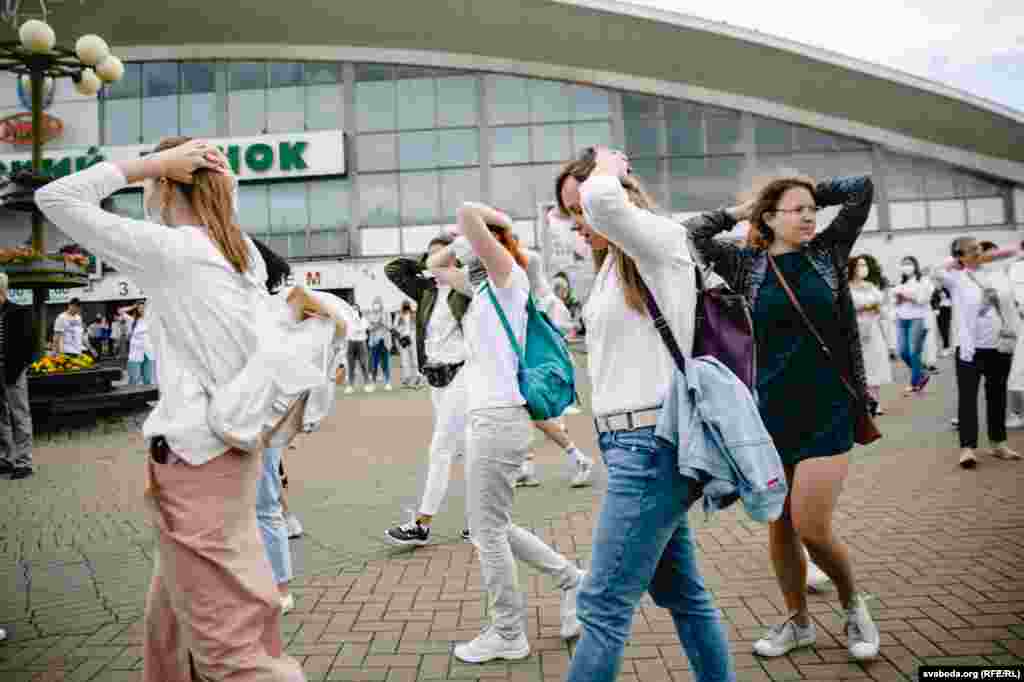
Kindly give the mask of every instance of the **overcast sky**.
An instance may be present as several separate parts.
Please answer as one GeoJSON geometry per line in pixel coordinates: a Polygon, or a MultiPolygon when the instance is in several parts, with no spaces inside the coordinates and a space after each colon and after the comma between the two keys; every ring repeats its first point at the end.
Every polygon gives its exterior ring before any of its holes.
{"type": "Polygon", "coordinates": [[[764,2],[753,0],[626,0],[636,4],[647,5],[723,22],[827,49],[863,60],[884,65],[946,84],[1024,112],[1024,0],[779,0],[764,2]]]}

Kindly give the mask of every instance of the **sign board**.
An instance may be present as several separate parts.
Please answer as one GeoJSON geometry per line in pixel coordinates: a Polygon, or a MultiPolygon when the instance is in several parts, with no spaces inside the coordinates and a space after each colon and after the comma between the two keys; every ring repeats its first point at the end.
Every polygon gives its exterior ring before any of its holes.
{"type": "MultiPolygon", "coordinates": [[[[347,174],[344,132],[342,130],[323,131],[238,138],[221,138],[208,140],[221,149],[241,182],[287,178],[297,178],[347,174]]],[[[101,161],[124,160],[136,158],[152,151],[153,145],[131,145],[96,148],[73,148],[60,150],[60,156],[47,156],[43,162],[43,171],[61,178],[101,161]]],[[[31,158],[27,155],[0,155],[0,174],[31,168],[31,158]]]]}
{"type": "MultiPolygon", "coordinates": [[[[7,117],[0,120],[0,142],[17,145],[32,145],[33,139],[32,112],[22,112],[7,117]]],[[[64,127],[63,120],[42,112],[42,139],[43,145],[61,136],[63,132],[64,127]]]]}

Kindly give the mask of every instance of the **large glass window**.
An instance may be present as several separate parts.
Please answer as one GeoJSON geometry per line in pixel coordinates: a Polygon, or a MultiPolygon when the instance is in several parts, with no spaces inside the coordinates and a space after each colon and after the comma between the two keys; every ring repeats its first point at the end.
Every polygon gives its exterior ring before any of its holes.
{"type": "Polygon", "coordinates": [[[437,81],[438,102],[442,103],[438,110],[438,125],[442,127],[455,126],[474,126],[478,124],[479,116],[479,92],[478,77],[471,75],[440,76],[437,81]]]}
{"type": "Polygon", "coordinates": [[[363,226],[373,227],[394,226],[399,225],[398,179],[396,174],[368,174],[359,176],[360,219],[363,226]]]}
{"type": "Polygon", "coordinates": [[[569,86],[560,82],[541,80],[529,80],[531,120],[536,123],[569,121],[572,117],[572,105],[571,92],[569,86]]]}
{"type": "Polygon", "coordinates": [[[495,75],[488,77],[488,84],[487,91],[489,124],[494,125],[525,123],[530,119],[530,107],[529,84],[528,79],[511,76],[495,75]]]}
{"type": "Polygon", "coordinates": [[[347,178],[319,179],[309,184],[310,219],[309,256],[324,256],[348,253],[348,230],[352,222],[351,207],[351,180],[347,178]]]}
{"type": "Polygon", "coordinates": [[[719,154],[742,151],[741,114],[737,111],[707,107],[704,111],[706,132],[706,148],[708,154],[719,154]]]}
{"type": "Polygon", "coordinates": [[[398,129],[432,129],[435,125],[438,101],[434,78],[429,71],[404,69],[397,83],[398,113],[398,129]]]}
{"type": "Polygon", "coordinates": [[[538,162],[566,161],[572,157],[570,134],[570,126],[566,124],[549,124],[549,125],[532,126],[532,153],[533,161],[538,162]]]}
{"type": "Polygon", "coordinates": [[[610,146],[612,143],[612,136],[611,125],[609,121],[588,121],[590,122],[576,123],[572,125],[573,141],[571,150],[574,154],[585,148],[599,145],[610,146]]]}
{"type": "Polygon", "coordinates": [[[360,171],[394,170],[398,163],[396,134],[386,133],[388,134],[360,135],[357,139],[357,162],[360,171]]]}
{"type": "Polygon", "coordinates": [[[428,168],[436,168],[438,155],[437,151],[438,141],[436,131],[430,131],[405,132],[399,134],[399,167],[403,169],[428,168]]]}
{"type": "Polygon", "coordinates": [[[155,143],[164,136],[179,134],[178,107],[178,97],[179,65],[175,62],[150,62],[142,65],[142,135],[144,143],[155,143]]]}
{"type": "Polygon", "coordinates": [[[574,106],[574,119],[579,120],[606,119],[611,118],[610,94],[605,90],[598,88],[579,85],[572,86],[574,106]]]}
{"type": "Polygon", "coordinates": [[[480,169],[476,168],[470,169],[456,169],[444,170],[440,171],[441,197],[441,209],[442,221],[447,223],[454,222],[456,210],[464,201],[480,201],[482,198],[480,169]]]}
{"type": "Polygon", "coordinates": [[[626,153],[632,158],[654,157],[659,155],[659,131],[662,123],[660,119],[646,118],[624,119],[626,153]]]}
{"type": "Polygon", "coordinates": [[[502,166],[491,168],[491,195],[493,204],[514,218],[523,218],[532,216],[536,209],[529,183],[530,166],[502,166]]]}
{"type": "Polygon", "coordinates": [[[287,241],[288,246],[287,255],[291,257],[303,257],[307,255],[306,234],[309,223],[309,205],[307,199],[307,183],[300,181],[298,182],[282,182],[269,185],[269,197],[271,233],[276,238],[287,241]]]}
{"type": "Polygon", "coordinates": [[[180,128],[182,134],[195,137],[212,137],[218,134],[218,120],[222,118],[217,95],[217,63],[185,62],[181,64],[180,109],[180,128]]]}
{"type": "Polygon", "coordinates": [[[141,111],[140,100],[136,98],[130,99],[108,99],[103,102],[104,130],[104,140],[106,144],[115,145],[134,145],[142,142],[141,129],[141,111]]]}
{"type": "Polygon", "coordinates": [[[703,132],[703,121],[699,105],[673,101],[665,103],[668,138],[668,155],[700,155],[704,153],[703,132]]]}
{"type": "Polygon", "coordinates": [[[469,166],[479,164],[479,154],[480,142],[478,129],[455,129],[453,130],[441,130],[438,134],[438,164],[443,167],[450,166],[469,166]]]}
{"type": "Polygon", "coordinates": [[[505,164],[526,163],[530,161],[530,131],[528,126],[517,126],[515,127],[499,127],[490,129],[491,139],[491,163],[495,165],[505,164]]]}
{"type": "Polygon", "coordinates": [[[247,63],[231,63],[227,65],[229,96],[229,114],[230,132],[232,136],[260,135],[266,132],[267,120],[267,64],[263,62],[251,62],[247,63]]]}
{"type": "Polygon", "coordinates": [[[306,101],[306,113],[305,126],[307,130],[334,130],[343,128],[343,90],[340,63],[307,63],[305,67],[306,85],[305,93],[306,101]]]}
{"type": "Polygon", "coordinates": [[[406,225],[429,224],[436,224],[439,218],[440,202],[439,179],[437,171],[416,172],[402,173],[400,177],[401,197],[401,224],[406,225]]]}
{"type": "Polygon", "coordinates": [[[267,92],[267,130],[272,133],[304,130],[306,117],[305,106],[304,69],[302,63],[269,63],[269,88],[267,92]]]}
{"type": "Polygon", "coordinates": [[[671,211],[697,211],[715,208],[733,199],[738,189],[743,162],[743,156],[725,156],[723,157],[673,158],[669,160],[669,170],[671,193],[671,211]]]}
{"type": "Polygon", "coordinates": [[[396,90],[393,78],[393,67],[384,65],[365,64],[356,66],[355,101],[357,127],[359,131],[373,131],[394,130],[396,126],[396,90]]]}
{"type": "Polygon", "coordinates": [[[242,183],[239,187],[239,194],[238,217],[240,226],[246,231],[258,235],[268,232],[270,223],[268,189],[267,185],[252,183],[242,183]]]}

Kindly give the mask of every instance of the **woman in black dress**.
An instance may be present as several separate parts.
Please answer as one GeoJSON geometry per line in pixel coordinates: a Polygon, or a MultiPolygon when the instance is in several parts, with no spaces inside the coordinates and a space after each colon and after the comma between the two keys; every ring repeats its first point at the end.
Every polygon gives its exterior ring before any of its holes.
{"type": "Polygon", "coordinates": [[[848,470],[856,412],[864,403],[854,402],[842,384],[836,364],[826,356],[788,297],[775,271],[776,266],[861,396],[866,395],[862,351],[844,266],[870,211],[873,187],[869,177],[840,178],[816,184],[802,177],[779,178],[763,188],[753,200],[741,206],[708,213],[690,219],[686,224],[696,256],[711,264],[734,290],[745,294],[752,308],[758,351],[757,393],[761,414],[784,462],[790,491],[782,517],[770,525],[770,554],[790,616],[755,644],[754,651],[762,656],[781,656],[795,648],[815,644],[817,634],[808,614],[805,590],[807,565],[800,541],[806,546],[812,559],[834,581],[847,616],[848,648],[853,659],[877,657],[880,637],[862,597],[856,590],[846,545],[832,534],[832,519],[848,470]],[[750,222],[749,246],[744,247],[714,239],[715,235],[731,229],[742,219],[750,222]],[[842,209],[829,227],[816,235],[816,218],[819,208],[841,204],[842,209]]]}

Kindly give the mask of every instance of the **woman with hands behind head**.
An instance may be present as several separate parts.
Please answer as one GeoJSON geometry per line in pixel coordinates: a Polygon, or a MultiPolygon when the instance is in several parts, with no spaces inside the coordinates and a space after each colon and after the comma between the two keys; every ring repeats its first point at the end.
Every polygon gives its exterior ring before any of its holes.
{"type": "MultiPolygon", "coordinates": [[[[160,399],[142,428],[149,447],[147,499],[158,538],[153,577],[146,605],[143,678],[148,682],[188,682],[195,673],[205,679],[297,681],[305,679],[298,662],[284,654],[279,621],[281,605],[263,548],[256,516],[256,492],[263,452],[243,452],[227,444],[210,426],[207,413],[217,390],[235,380],[262,349],[283,347],[266,287],[266,270],[259,252],[235,221],[235,182],[223,154],[206,141],[175,137],[162,140],[155,153],[136,159],[101,163],[48,184],[35,194],[40,209],[61,230],[127,275],[147,292],[147,327],[158,360],[160,399]],[[103,210],[98,203],[111,194],[135,182],[144,182],[145,221],[126,218],[103,210]]],[[[296,359],[290,377],[273,378],[298,391],[315,388],[315,371],[296,359]]],[[[272,419],[271,409],[261,405],[242,417],[261,424],[272,419]]]]}

